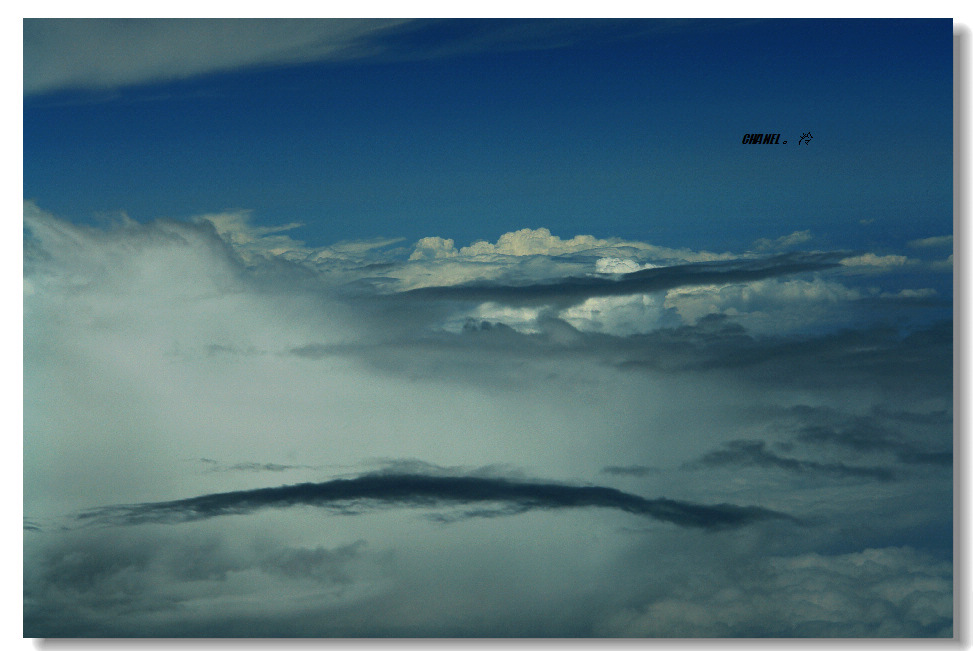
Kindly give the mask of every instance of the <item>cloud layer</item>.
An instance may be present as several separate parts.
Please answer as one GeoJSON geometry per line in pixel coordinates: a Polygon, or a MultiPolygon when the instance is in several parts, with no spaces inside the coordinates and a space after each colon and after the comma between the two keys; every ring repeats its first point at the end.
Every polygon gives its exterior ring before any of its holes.
{"type": "Polygon", "coordinates": [[[608,238],[523,229],[477,249],[442,245],[455,256],[411,256],[423,247],[391,238],[320,246],[292,239],[290,225],[255,227],[246,212],[143,223],[122,219],[100,228],[69,223],[27,202],[24,211],[24,623],[27,636],[467,636],[952,635],[952,340],[951,307],[919,292],[938,271],[908,263],[894,273],[860,274],[837,262],[853,256],[846,251],[706,254],[608,238]]]}

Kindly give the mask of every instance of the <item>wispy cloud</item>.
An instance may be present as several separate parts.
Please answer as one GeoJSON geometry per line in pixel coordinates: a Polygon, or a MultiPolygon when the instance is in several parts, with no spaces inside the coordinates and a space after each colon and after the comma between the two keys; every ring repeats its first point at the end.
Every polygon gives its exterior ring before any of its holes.
{"type": "Polygon", "coordinates": [[[245,19],[25,19],[24,24],[24,90],[27,95],[66,88],[109,89],[132,84],[180,79],[211,72],[232,70],[242,67],[354,58],[375,52],[372,39],[386,30],[401,24],[400,20],[305,19],[250,20],[245,19]]]}
{"type": "MultiPolygon", "coordinates": [[[[794,519],[788,515],[759,507],[724,504],[710,506],[665,499],[648,499],[604,486],[576,486],[485,477],[376,473],[353,478],[205,495],[176,501],[102,507],[80,514],[79,519],[102,523],[129,524],[190,521],[225,515],[244,514],[265,508],[277,508],[304,505],[330,508],[340,513],[354,513],[363,503],[379,507],[409,506],[428,507],[498,503],[513,514],[538,509],[594,507],[612,508],[682,526],[709,529],[733,528],[768,519],[794,519]]],[[[472,511],[469,515],[482,515],[483,511],[472,511]]]]}
{"type": "Polygon", "coordinates": [[[206,74],[254,67],[322,62],[344,62],[362,59],[409,60],[455,57],[476,52],[554,49],[594,39],[624,39],[640,33],[735,27],[732,21],[715,22],[620,20],[585,21],[554,19],[517,20],[505,19],[489,20],[323,19],[25,19],[24,24],[24,92],[29,95],[65,89],[111,90],[126,86],[183,79],[206,74]]]}

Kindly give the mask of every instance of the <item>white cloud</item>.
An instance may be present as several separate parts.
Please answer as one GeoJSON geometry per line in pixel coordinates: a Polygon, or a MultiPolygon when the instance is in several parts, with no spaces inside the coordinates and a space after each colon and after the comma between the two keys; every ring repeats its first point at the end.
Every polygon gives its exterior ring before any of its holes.
{"type": "Polygon", "coordinates": [[[439,237],[426,237],[418,241],[413,252],[408,259],[411,261],[441,258],[455,257],[460,254],[455,247],[454,239],[446,239],[439,237]]]}
{"type": "Polygon", "coordinates": [[[659,266],[650,263],[639,264],[636,260],[615,258],[601,258],[596,261],[595,269],[597,273],[622,274],[650,268],[655,268],[659,266]]]}
{"type": "Polygon", "coordinates": [[[526,228],[513,232],[502,234],[495,245],[481,240],[461,249],[462,255],[473,256],[507,255],[514,256],[543,255],[554,256],[572,253],[577,253],[610,246],[609,240],[601,240],[589,235],[578,235],[568,240],[564,240],[554,235],[546,228],[531,229],[526,228]]]}

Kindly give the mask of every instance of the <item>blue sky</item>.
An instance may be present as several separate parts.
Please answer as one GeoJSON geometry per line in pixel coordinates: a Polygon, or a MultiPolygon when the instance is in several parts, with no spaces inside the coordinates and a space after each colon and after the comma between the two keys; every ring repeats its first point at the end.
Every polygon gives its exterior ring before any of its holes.
{"type": "Polygon", "coordinates": [[[57,213],[80,221],[121,210],[139,221],[248,208],[260,224],[304,223],[296,234],[317,245],[354,238],[444,236],[466,243],[522,228],[547,227],[560,236],[581,233],[648,239],[661,245],[738,248],[757,239],[807,229],[829,245],[893,247],[951,224],[951,174],[951,21],[732,20],[728,21],[640,21],[605,24],[485,21],[419,22],[368,35],[376,53],[335,61],[248,66],[161,83],[150,78],[115,88],[67,88],[71,79],[26,95],[24,107],[24,196],[57,213]],[[787,146],[743,147],[741,137],[748,132],[780,132],[787,146]],[[812,145],[797,146],[804,131],[813,133],[812,145]]]}
{"type": "Polygon", "coordinates": [[[24,23],[23,352],[23,624],[26,637],[450,637],[949,638],[954,636],[954,241],[952,203],[952,23],[948,20],[425,21],[327,20],[29,20],[24,23]],[[781,145],[741,144],[746,133],[780,133],[781,145]]]}

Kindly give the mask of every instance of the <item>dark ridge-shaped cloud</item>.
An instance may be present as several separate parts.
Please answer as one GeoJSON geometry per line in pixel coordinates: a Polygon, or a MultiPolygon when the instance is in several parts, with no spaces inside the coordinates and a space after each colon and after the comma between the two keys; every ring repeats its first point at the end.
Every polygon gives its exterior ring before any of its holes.
{"type": "Polygon", "coordinates": [[[829,252],[825,253],[793,253],[758,259],[696,263],[647,269],[626,274],[619,279],[592,276],[586,277],[570,277],[552,282],[523,285],[509,285],[479,282],[458,285],[425,287],[401,292],[395,296],[427,300],[451,300],[480,302],[493,301],[510,304],[548,304],[571,305],[593,297],[622,296],[661,291],[684,286],[739,283],[798,273],[823,270],[839,266],[838,260],[846,256],[847,252],[829,252]]]}
{"type": "MultiPolygon", "coordinates": [[[[662,498],[648,499],[609,487],[527,482],[501,478],[378,473],[352,478],[205,495],[176,501],[109,506],[90,510],[78,515],[79,519],[105,524],[173,523],[197,520],[223,515],[246,514],[265,508],[280,508],[303,505],[328,508],[340,513],[353,513],[365,503],[388,508],[399,506],[429,507],[502,503],[504,512],[519,513],[537,509],[595,507],[612,508],[686,527],[696,527],[711,530],[733,528],[768,519],[796,520],[788,515],[759,507],[722,504],[708,506],[662,498]]],[[[468,517],[480,515],[481,511],[470,511],[468,517]]]]}
{"type": "Polygon", "coordinates": [[[766,449],[766,442],[757,440],[735,440],[724,444],[724,449],[712,451],[702,456],[698,461],[686,465],[687,470],[700,467],[749,466],[777,468],[795,473],[827,475],[843,478],[847,477],[870,478],[885,481],[896,480],[895,474],[888,468],[852,466],[841,463],[824,463],[779,456],[766,449]]]}

